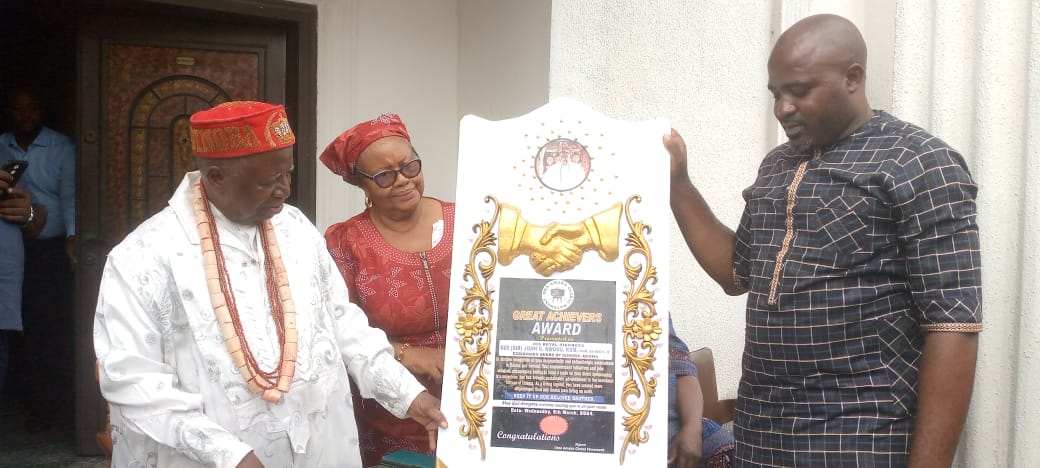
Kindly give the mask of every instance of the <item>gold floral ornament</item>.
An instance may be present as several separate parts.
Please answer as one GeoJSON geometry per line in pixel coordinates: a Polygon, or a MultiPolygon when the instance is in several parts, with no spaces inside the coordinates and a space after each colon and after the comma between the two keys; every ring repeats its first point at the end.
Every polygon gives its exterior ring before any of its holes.
{"type": "Polygon", "coordinates": [[[641,339],[645,342],[654,342],[660,337],[663,331],[658,320],[651,318],[645,318],[640,321],[633,322],[633,328],[636,338],[641,339]]]}
{"type": "Polygon", "coordinates": [[[266,287],[280,346],[278,362],[274,370],[266,371],[260,368],[245,339],[220,244],[218,232],[201,179],[193,185],[193,207],[202,250],[205,275],[214,312],[227,348],[233,362],[251,390],[262,395],[262,400],[277,404],[283,394],[289,391],[294,374],[298,348],[295,307],[291,297],[286,273],[271,221],[266,219],[260,223],[261,241],[265,259],[266,287]]]}
{"type": "Polygon", "coordinates": [[[459,336],[461,362],[467,368],[457,373],[457,388],[460,392],[463,415],[467,423],[459,428],[459,434],[470,440],[477,439],[481,450],[481,460],[486,458],[486,445],[482,431],[487,416],[483,410],[490,398],[488,381],[484,374],[485,367],[489,366],[490,334],[492,327],[493,303],[489,284],[499,259],[494,249],[496,237],[492,229],[500,214],[500,205],[493,196],[485,196],[485,202],[494,204],[494,213],[491,220],[474,225],[473,230],[478,235],[472,246],[469,262],[464,266],[463,283],[468,283],[456,328],[459,336]]]}
{"type": "Polygon", "coordinates": [[[657,347],[655,343],[663,332],[656,310],[655,294],[648,288],[657,283],[657,275],[646,234],[651,233],[651,227],[640,221],[632,222],[631,205],[633,201],[640,202],[642,198],[635,194],[627,200],[625,206],[625,217],[630,229],[625,245],[629,247],[624,256],[625,275],[630,284],[625,292],[623,336],[624,360],[622,366],[629,370],[629,375],[624,384],[621,399],[622,406],[627,415],[623,417],[622,424],[626,433],[620,452],[620,464],[624,464],[626,451],[629,445],[639,445],[649,440],[649,434],[643,429],[650,412],[651,402],[656,393],[657,379],[647,373],[653,370],[657,347]]]}
{"type": "Polygon", "coordinates": [[[456,328],[459,335],[465,338],[471,338],[476,335],[479,336],[485,329],[484,325],[485,325],[481,318],[473,314],[462,314],[462,316],[456,324],[456,328]]]}
{"type": "Polygon", "coordinates": [[[528,255],[531,264],[537,273],[548,277],[554,272],[571,270],[580,263],[586,250],[595,250],[604,261],[611,262],[618,258],[619,226],[622,209],[621,203],[615,203],[613,206],[578,223],[564,224],[553,222],[546,226],[542,226],[531,224],[521,216],[519,208],[505,204],[501,204],[501,217],[498,227],[501,242],[498,247],[498,257],[501,264],[508,265],[519,255],[528,255]]]}

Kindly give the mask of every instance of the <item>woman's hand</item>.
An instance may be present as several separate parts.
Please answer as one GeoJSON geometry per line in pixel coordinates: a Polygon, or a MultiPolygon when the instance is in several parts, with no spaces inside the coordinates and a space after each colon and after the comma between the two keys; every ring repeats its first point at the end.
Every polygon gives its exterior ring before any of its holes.
{"type": "Polygon", "coordinates": [[[684,424],[673,440],[668,459],[668,465],[677,468],[697,468],[701,466],[702,450],[702,425],[699,423],[684,424]]]}
{"type": "Polygon", "coordinates": [[[403,343],[395,343],[394,346],[398,356],[400,356],[402,364],[415,376],[427,379],[434,383],[436,386],[440,386],[443,378],[444,348],[429,348],[418,346],[409,346],[405,348],[403,343]]]}

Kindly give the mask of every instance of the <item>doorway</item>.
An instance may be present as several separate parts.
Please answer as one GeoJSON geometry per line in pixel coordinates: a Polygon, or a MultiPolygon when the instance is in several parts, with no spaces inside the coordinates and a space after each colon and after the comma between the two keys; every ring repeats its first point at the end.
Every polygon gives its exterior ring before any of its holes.
{"type": "MultiPolygon", "coordinates": [[[[242,2],[238,0],[78,0],[73,7],[61,0],[35,1],[1,0],[4,11],[1,26],[34,23],[39,26],[19,26],[20,33],[4,38],[11,50],[30,50],[16,59],[34,59],[45,64],[37,69],[57,92],[53,115],[59,116],[54,127],[74,139],[77,149],[77,228],[78,250],[73,321],[75,384],[67,396],[75,401],[74,441],[77,454],[100,454],[95,434],[105,429],[107,409],[95,381],[92,335],[93,313],[106,252],[142,221],[162,208],[185,172],[195,167],[187,135],[189,114],[229,100],[259,100],[284,103],[297,136],[293,203],[313,219],[314,211],[317,7],[284,1],[242,2]]],[[[1,87],[9,77],[0,75],[1,87]]]]}

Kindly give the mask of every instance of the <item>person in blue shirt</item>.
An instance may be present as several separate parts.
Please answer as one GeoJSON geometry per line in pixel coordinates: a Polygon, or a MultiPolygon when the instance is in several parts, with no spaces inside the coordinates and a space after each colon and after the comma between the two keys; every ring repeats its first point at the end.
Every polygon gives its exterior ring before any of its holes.
{"type": "Polygon", "coordinates": [[[72,311],[73,281],[72,264],[75,260],[75,178],[75,147],[68,137],[43,125],[45,105],[42,94],[32,86],[20,85],[11,89],[7,106],[11,130],[0,136],[0,151],[6,158],[26,160],[29,164],[20,184],[35,202],[47,210],[48,217],[36,237],[24,239],[25,263],[22,302],[22,316],[24,331],[17,359],[19,370],[11,376],[11,387],[17,387],[27,418],[27,430],[71,425],[72,410],[67,388],[73,388],[73,343],[72,311]]]}
{"type": "MultiPolygon", "coordinates": [[[[11,346],[22,330],[21,305],[24,260],[23,247],[23,230],[28,237],[35,235],[44,224],[46,213],[42,207],[31,205],[31,199],[28,193],[21,189],[14,187],[12,174],[0,169],[0,243],[3,247],[0,254],[0,393],[4,390],[10,359],[11,346]]],[[[10,160],[0,153],[0,164],[5,164],[10,160]]]]}
{"type": "MultiPolygon", "coordinates": [[[[20,186],[25,187],[33,197],[34,202],[48,208],[49,217],[38,237],[39,239],[68,238],[74,243],[76,220],[76,157],[74,144],[68,137],[43,125],[44,103],[38,92],[32,88],[23,86],[12,91],[8,104],[9,118],[13,128],[0,136],[0,146],[10,159],[20,159],[30,161],[24,181],[20,186]]],[[[69,247],[69,258],[73,257],[74,247],[69,247]]]]}

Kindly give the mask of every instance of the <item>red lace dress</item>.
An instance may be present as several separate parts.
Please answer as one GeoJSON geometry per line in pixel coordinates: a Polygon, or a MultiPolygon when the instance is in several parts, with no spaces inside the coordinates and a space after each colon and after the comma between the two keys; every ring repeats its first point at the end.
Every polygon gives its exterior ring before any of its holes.
{"type": "MultiPolygon", "coordinates": [[[[420,352],[419,347],[444,348],[454,223],[454,204],[438,200],[443,211],[443,236],[431,250],[423,252],[406,252],[396,249],[384,240],[373,223],[368,209],[344,222],[330,226],[325,233],[328,248],[346,282],[352,299],[367,315],[371,325],[385,331],[390,341],[410,343],[409,352],[420,352]]],[[[359,398],[356,386],[353,391],[363,462],[365,466],[376,466],[385,454],[401,449],[431,454],[426,430],[411,419],[398,419],[373,400],[359,398]]],[[[442,388],[420,376],[418,380],[435,396],[440,398],[442,388]]]]}

